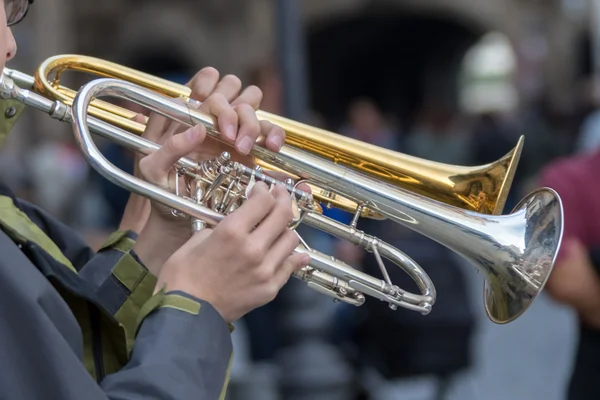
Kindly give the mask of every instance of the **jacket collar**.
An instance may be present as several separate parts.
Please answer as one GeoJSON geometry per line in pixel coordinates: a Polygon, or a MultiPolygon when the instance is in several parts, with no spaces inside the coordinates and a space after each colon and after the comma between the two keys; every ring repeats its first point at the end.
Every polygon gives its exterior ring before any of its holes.
{"type": "Polygon", "coordinates": [[[0,99],[0,148],[3,147],[7,137],[22,114],[25,108],[24,104],[16,100],[11,99],[7,100],[0,99]]]}

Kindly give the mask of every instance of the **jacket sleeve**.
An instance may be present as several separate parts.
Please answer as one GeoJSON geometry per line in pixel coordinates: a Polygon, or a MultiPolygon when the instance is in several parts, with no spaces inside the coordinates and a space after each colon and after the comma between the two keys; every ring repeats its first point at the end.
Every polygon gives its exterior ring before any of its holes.
{"type": "Polygon", "coordinates": [[[95,253],[79,234],[61,222],[55,219],[42,209],[24,200],[19,200],[19,206],[36,225],[44,231],[80,276],[91,284],[97,297],[105,309],[125,328],[128,350],[130,350],[133,342],[133,333],[138,315],[142,306],[153,294],[157,280],[145,267],[132,250],[137,236],[133,231],[119,231],[112,233],[103,246],[95,253]]]}
{"type": "Polygon", "coordinates": [[[75,318],[49,281],[34,268],[28,268],[18,254],[0,263],[0,305],[0,319],[3,327],[0,331],[0,362],[4,363],[3,372],[0,376],[0,398],[14,399],[109,400],[176,400],[183,399],[214,400],[224,398],[228,367],[232,354],[232,345],[229,330],[225,322],[211,305],[182,293],[159,293],[149,301],[139,322],[139,327],[131,358],[124,368],[108,376],[99,384],[90,375],[81,361],[82,353],[81,333],[75,318]]]}

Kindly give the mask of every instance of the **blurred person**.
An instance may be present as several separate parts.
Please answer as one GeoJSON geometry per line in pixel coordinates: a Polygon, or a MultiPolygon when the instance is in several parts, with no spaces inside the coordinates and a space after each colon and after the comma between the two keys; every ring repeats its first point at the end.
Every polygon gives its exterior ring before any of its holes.
{"type": "Polygon", "coordinates": [[[368,98],[359,98],[351,102],[348,113],[348,125],[342,128],[341,133],[352,138],[388,149],[393,150],[399,149],[402,144],[402,137],[400,133],[388,126],[382,113],[375,102],[368,98]]]}
{"type": "MultiPolygon", "coordinates": [[[[192,236],[188,220],[173,217],[167,207],[135,195],[130,197],[118,232],[112,235],[100,251],[94,253],[76,233],[38,207],[14,196],[6,185],[0,185],[0,253],[0,293],[2,329],[0,333],[0,351],[6,370],[0,377],[0,398],[23,399],[215,399],[224,397],[232,351],[230,333],[232,323],[252,309],[271,301],[293,272],[309,262],[305,255],[291,255],[299,240],[287,227],[292,217],[290,197],[286,190],[278,185],[272,192],[260,181],[251,191],[249,200],[213,229],[205,228],[192,236]]],[[[202,102],[201,110],[215,116],[223,140],[235,147],[234,159],[249,162],[248,152],[259,135],[264,135],[266,147],[277,152],[284,140],[283,131],[269,123],[259,122],[254,111],[259,107],[262,94],[257,87],[249,87],[242,91],[241,82],[235,75],[221,78],[215,69],[205,67],[189,83],[194,98],[202,102]]],[[[206,129],[201,125],[186,129],[157,115],[152,115],[143,136],[161,145],[161,149],[148,156],[138,158],[136,174],[152,184],[172,192],[174,184],[168,176],[177,160],[186,155],[198,159],[213,158],[222,151],[222,144],[206,139],[206,129]]],[[[34,0],[1,0],[0,20],[6,27],[0,31],[0,68],[15,57],[17,47],[10,28],[24,18],[34,0]]],[[[18,114],[2,113],[0,127],[4,137],[12,127],[25,106],[12,99],[2,101],[3,108],[14,107],[18,114]]]]}
{"type": "Polygon", "coordinates": [[[583,88],[582,103],[579,109],[582,115],[580,124],[577,135],[575,139],[575,151],[578,153],[594,153],[600,146],[600,125],[599,92],[599,83],[596,77],[583,80],[582,84],[583,88]]]}
{"type": "Polygon", "coordinates": [[[458,165],[466,165],[472,163],[471,154],[471,137],[466,130],[459,122],[459,118],[447,107],[443,105],[435,103],[426,104],[407,138],[405,147],[405,151],[409,154],[420,158],[424,158],[439,162],[458,165]]]}
{"type": "Polygon", "coordinates": [[[597,200],[600,196],[600,181],[596,178],[600,167],[600,148],[591,153],[577,154],[561,158],[547,165],[540,173],[538,185],[553,188],[561,197],[564,210],[564,225],[563,240],[554,269],[545,287],[545,291],[556,301],[573,309],[578,317],[578,329],[579,335],[572,373],[567,391],[567,400],[584,400],[600,398],[600,383],[597,378],[600,371],[600,204],[597,200]]]}

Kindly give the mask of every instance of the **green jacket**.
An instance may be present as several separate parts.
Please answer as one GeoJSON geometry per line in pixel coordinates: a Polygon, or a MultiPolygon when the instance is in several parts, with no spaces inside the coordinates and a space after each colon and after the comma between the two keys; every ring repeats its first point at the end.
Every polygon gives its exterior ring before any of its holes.
{"type": "MultiPolygon", "coordinates": [[[[98,252],[94,252],[78,234],[46,213],[38,207],[15,197],[8,187],[0,184],[0,303],[0,318],[3,327],[0,331],[0,363],[6,363],[0,378],[0,398],[86,400],[107,399],[224,399],[232,356],[231,329],[209,303],[180,292],[153,294],[156,281],[131,249],[137,236],[131,232],[115,232],[98,252]]],[[[0,140],[4,140],[24,108],[18,102],[0,101],[0,140]]]]}

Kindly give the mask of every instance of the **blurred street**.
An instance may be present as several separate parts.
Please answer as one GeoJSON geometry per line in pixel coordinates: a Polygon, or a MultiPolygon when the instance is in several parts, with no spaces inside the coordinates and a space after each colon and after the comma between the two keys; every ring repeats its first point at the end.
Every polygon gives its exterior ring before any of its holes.
{"type": "MultiPolygon", "coordinates": [[[[465,271],[469,279],[469,287],[478,327],[478,332],[473,341],[475,364],[470,372],[462,375],[453,382],[447,400],[564,400],[564,393],[570,372],[576,337],[573,313],[558,305],[546,296],[541,296],[527,313],[513,323],[506,325],[497,325],[488,320],[483,309],[481,277],[465,266],[465,271]]],[[[372,400],[433,400],[434,386],[429,379],[416,379],[406,383],[380,384],[377,395],[372,400]]],[[[234,378],[240,374],[250,373],[245,379],[250,380],[256,370],[251,366],[244,368],[248,351],[244,336],[244,326],[240,325],[234,334],[236,342],[236,359],[234,367],[234,378]]],[[[257,398],[250,394],[244,396],[242,391],[236,391],[236,396],[230,396],[230,400],[253,400],[257,398]]],[[[259,391],[263,396],[271,392],[263,386],[259,391]]],[[[278,399],[273,394],[264,400],[278,399]]],[[[441,297],[438,302],[446,301],[441,297]]]]}

